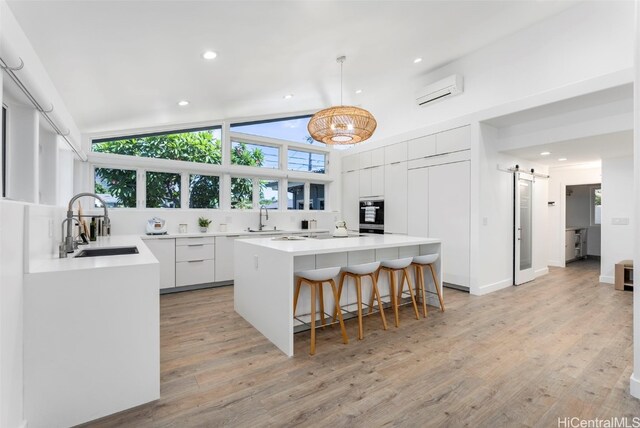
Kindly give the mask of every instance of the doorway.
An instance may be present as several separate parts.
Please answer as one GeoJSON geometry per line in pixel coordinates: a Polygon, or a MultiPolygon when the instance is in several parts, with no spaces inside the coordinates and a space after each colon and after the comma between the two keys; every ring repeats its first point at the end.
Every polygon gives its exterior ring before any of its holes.
{"type": "Polygon", "coordinates": [[[601,226],[602,192],[601,183],[592,183],[594,184],[572,185],[566,186],[565,197],[565,237],[564,260],[565,264],[591,260],[599,260],[601,255],[601,226]]]}

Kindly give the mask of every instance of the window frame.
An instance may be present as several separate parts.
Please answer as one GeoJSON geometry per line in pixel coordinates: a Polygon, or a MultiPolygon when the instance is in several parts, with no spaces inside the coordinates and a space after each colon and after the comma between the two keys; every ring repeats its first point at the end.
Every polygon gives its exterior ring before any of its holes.
{"type": "Polygon", "coordinates": [[[598,189],[601,193],[600,199],[601,197],[601,202],[600,207],[602,207],[602,185],[594,185],[589,187],[590,197],[590,225],[596,227],[600,227],[602,224],[602,211],[600,214],[600,223],[596,223],[596,217],[595,213],[596,209],[595,200],[595,194],[598,189]]]}
{"type": "MultiPolygon", "coordinates": [[[[207,209],[229,211],[237,211],[231,208],[231,177],[248,178],[253,179],[253,210],[259,210],[259,186],[259,180],[277,180],[279,184],[278,211],[287,211],[286,189],[288,181],[297,181],[305,183],[305,200],[304,211],[309,211],[309,182],[325,184],[325,211],[329,211],[330,192],[331,184],[334,180],[330,173],[333,150],[329,147],[322,147],[267,137],[258,136],[230,131],[230,123],[239,124],[240,120],[216,122],[202,122],[192,126],[178,127],[161,127],[117,133],[104,133],[89,135],[86,141],[90,146],[94,142],[132,138],[143,136],[167,134],[221,128],[222,164],[209,164],[178,160],[152,158],[88,151],[88,162],[90,174],[84,182],[95,189],[95,167],[137,170],[136,209],[173,210],[202,210],[207,209]],[[181,173],[181,208],[146,208],[146,171],[174,173],[181,173]],[[245,143],[277,147],[279,151],[279,168],[277,169],[231,164],[231,142],[238,140],[245,143]],[[191,173],[219,177],[219,208],[189,208],[189,180],[191,173]],[[325,174],[302,171],[290,171],[284,157],[290,149],[325,154],[325,174]]],[[[265,121],[289,119],[293,116],[271,118],[265,121]]],[[[116,210],[132,208],[112,208],[116,210]]]]}

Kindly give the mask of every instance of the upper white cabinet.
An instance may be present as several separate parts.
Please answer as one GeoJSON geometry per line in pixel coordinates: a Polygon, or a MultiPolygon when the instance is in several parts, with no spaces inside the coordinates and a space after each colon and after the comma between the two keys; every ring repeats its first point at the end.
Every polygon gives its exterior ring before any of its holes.
{"type": "Polygon", "coordinates": [[[406,141],[401,143],[395,144],[384,147],[384,163],[389,164],[407,161],[407,145],[406,141]]]}
{"type": "Polygon", "coordinates": [[[160,289],[176,287],[176,279],[175,275],[176,261],[175,252],[176,250],[175,239],[148,239],[143,241],[159,262],[160,278],[160,289]]]}
{"type": "Polygon", "coordinates": [[[359,177],[360,171],[350,171],[344,173],[342,176],[342,214],[342,218],[347,224],[347,228],[350,230],[359,230],[359,198],[360,194],[359,177]]]}
{"type": "Polygon", "coordinates": [[[384,148],[377,148],[379,149],[370,150],[359,154],[359,168],[362,169],[380,166],[384,164],[384,148]]]}
{"type": "Polygon", "coordinates": [[[384,166],[385,200],[385,219],[384,229],[385,233],[407,234],[407,197],[408,193],[407,184],[407,162],[402,162],[389,164],[384,166]]]}
{"type": "Polygon", "coordinates": [[[342,172],[353,171],[358,170],[360,167],[360,158],[359,154],[353,154],[355,155],[344,156],[342,159],[342,172]]]}
{"type": "Polygon", "coordinates": [[[448,153],[470,149],[470,142],[471,138],[470,131],[470,127],[469,125],[449,130],[436,134],[436,154],[448,153]]]}
{"type": "Polygon", "coordinates": [[[410,160],[422,158],[435,155],[436,153],[436,134],[421,137],[416,139],[410,140],[407,143],[408,159],[410,160]]]}

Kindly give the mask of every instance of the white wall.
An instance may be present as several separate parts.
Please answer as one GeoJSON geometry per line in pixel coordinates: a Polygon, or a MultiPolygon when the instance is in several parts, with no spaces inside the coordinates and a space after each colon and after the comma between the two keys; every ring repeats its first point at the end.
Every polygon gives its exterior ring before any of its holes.
{"type": "Polygon", "coordinates": [[[633,231],[636,227],[633,216],[634,189],[633,185],[634,169],[632,157],[604,159],[602,163],[602,235],[601,282],[614,283],[614,265],[622,260],[632,259],[634,248],[633,231]],[[623,219],[629,222],[625,225],[612,225],[613,219],[623,219]]]}

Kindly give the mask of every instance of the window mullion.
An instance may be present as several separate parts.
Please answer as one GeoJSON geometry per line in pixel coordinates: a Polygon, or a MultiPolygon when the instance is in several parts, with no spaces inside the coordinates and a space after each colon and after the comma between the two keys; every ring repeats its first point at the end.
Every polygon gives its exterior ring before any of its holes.
{"type": "Polygon", "coordinates": [[[136,192],[138,196],[137,201],[137,208],[146,208],[146,169],[142,168],[137,169],[136,192]]]}
{"type": "Polygon", "coordinates": [[[309,210],[310,192],[310,184],[309,182],[305,182],[304,185],[304,210],[309,210]]]}
{"type": "Polygon", "coordinates": [[[181,187],[180,192],[181,208],[189,208],[190,194],[189,184],[189,180],[190,174],[187,172],[181,172],[181,187]]]}

